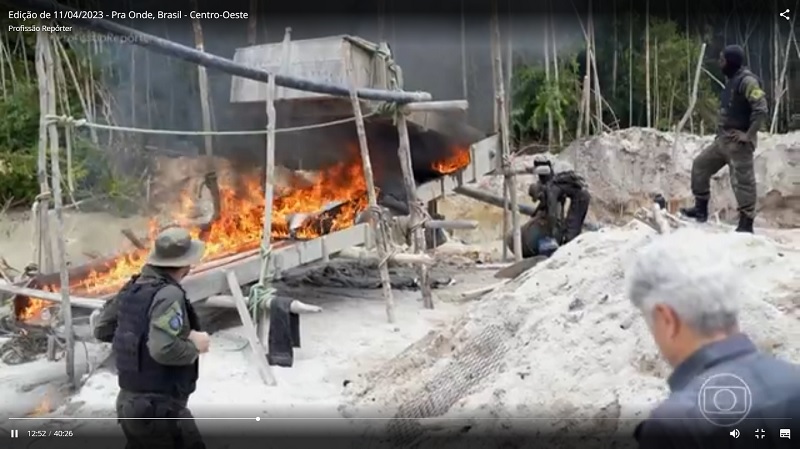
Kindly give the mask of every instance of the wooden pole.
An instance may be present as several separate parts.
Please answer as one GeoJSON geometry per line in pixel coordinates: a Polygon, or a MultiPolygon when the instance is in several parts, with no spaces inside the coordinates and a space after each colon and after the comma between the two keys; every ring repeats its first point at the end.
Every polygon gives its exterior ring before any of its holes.
{"type": "MultiPolygon", "coordinates": [[[[231,60],[200,51],[108,20],[92,18],[87,18],[86,14],[81,15],[77,9],[69,7],[47,0],[7,0],[7,3],[22,10],[58,12],[67,18],[59,19],[58,22],[67,23],[100,33],[123,37],[134,45],[200,65],[217,69],[231,75],[266,83],[271,74],[267,71],[238,64],[231,60]]],[[[276,85],[293,89],[344,97],[350,97],[349,87],[279,74],[274,74],[276,85]]],[[[358,88],[357,93],[358,97],[364,99],[402,103],[432,100],[431,94],[426,92],[411,92],[365,88],[358,88]]]]}
{"type": "MultiPolygon", "coordinates": [[[[490,18],[490,49],[492,73],[493,91],[493,131],[497,134],[501,133],[499,102],[497,87],[502,75],[502,57],[500,47],[499,24],[497,6],[497,0],[492,0],[492,14],[490,18]]],[[[504,207],[502,225],[500,238],[502,243],[502,260],[508,260],[508,250],[505,240],[509,230],[509,216],[507,212],[507,207],[504,207]]],[[[497,172],[502,173],[505,171],[505,166],[502,151],[501,154],[497,159],[497,172]]],[[[508,194],[504,182],[503,189],[503,196],[505,204],[508,205],[508,194]]]]}
{"type": "MultiPolygon", "coordinates": [[[[497,13],[496,0],[495,0],[494,17],[494,43],[497,47],[495,51],[497,72],[495,91],[496,100],[498,104],[501,142],[501,162],[504,175],[504,201],[510,198],[510,206],[507,201],[504,210],[504,223],[510,223],[512,235],[514,259],[518,261],[522,260],[522,254],[521,233],[519,220],[517,191],[516,186],[516,176],[510,172],[510,150],[509,119],[506,109],[505,81],[503,75],[501,40],[499,20],[497,13]]],[[[505,242],[502,247],[506,247],[505,242]]]]}
{"type": "Polygon", "coordinates": [[[469,99],[468,92],[467,60],[466,41],[466,25],[464,0],[461,0],[460,4],[461,6],[460,17],[461,21],[460,25],[461,37],[461,60],[462,82],[462,97],[467,100],[469,99]]]}
{"type": "MultiPolygon", "coordinates": [[[[59,303],[63,303],[63,297],[61,293],[52,292],[7,284],[0,284],[0,292],[7,293],[16,296],[24,296],[30,298],[34,298],[59,303]]],[[[69,295],[70,303],[72,306],[90,309],[98,309],[102,308],[104,301],[96,299],[78,297],[69,295]]]]}
{"type": "MultiPolygon", "coordinates": [[[[455,189],[454,192],[482,202],[502,208],[505,207],[505,202],[501,197],[473,187],[462,186],[455,189]]],[[[529,216],[534,216],[536,208],[526,204],[518,204],[518,210],[523,214],[529,216]]]]}
{"type": "MultiPolygon", "coordinates": [[[[422,224],[424,220],[422,205],[417,197],[416,184],[413,175],[413,168],[407,122],[404,114],[400,111],[396,116],[396,120],[399,139],[398,157],[400,161],[405,187],[411,222],[416,224],[412,232],[415,254],[422,254],[426,248],[424,228],[422,224]]],[[[427,267],[421,263],[418,268],[424,308],[434,309],[427,267]]]]}
{"type": "Polygon", "coordinates": [[[46,118],[50,100],[49,99],[52,94],[47,83],[46,55],[47,49],[46,34],[37,33],[36,50],[36,58],[35,63],[38,83],[40,112],[37,169],[37,176],[40,188],[40,196],[38,200],[36,231],[35,259],[41,271],[51,273],[55,271],[53,260],[52,242],[49,221],[50,190],[47,169],[47,142],[48,124],[46,118]]]}
{"type": "Polygon", "coordinates": [[[444,101],[416,102],[403,105],[401,109],[405,112],[418,112],[422,111],[426,112],[433,111],[446,111],[457,110],[464,111],[468,109],[469,105],[468,100],[446,100],[444,101]]]}
{"type": "MultiPolygon", "coordinates": [[[[357,130],[363,173],[366,185],[370,208],[374,211],[378,209],[377,196],[363,117],[360,102],[356,93],[357,81],[352,64],[351,44],[344,41],[342,48],[342,54],[345,71],[345,77],[350,84],[350,97],[357,130]]],[[[384,228],[380,222],[380,218],[371,212],[370,221],[376,241],[377,251],[380,258],[379,269],[383,294],[386,304],[387,319],[389,323],[395,323],[395,314],[393,297],[387,263],[388,236],[384,232],[384,228]]]]}
{"type": "MultiPolygon", "coordinates": [[[[284,37],[282,43],[282,51],[281,72],[285,74],[289,72],[289,68],[291,64],[291,39],[292,27],[286,27],[284,37]]],[[[284,88],[280,88],[275,94],[274,98],[285,97],[286,93],[284,88]]]]}
{"type": "MultiPolygon", "coordinates": [[[[205,66],[198,66],[198,82],[201,105],[201,110],[203,130],[207,132],[212,130],[210,96],[207,72],[205,66]]],[[[192,24],[195,46],[198,51],[204,52],[204,38],[201,24],[199,19],[193,19],[192,24]]],[[[213,153],[213,135],[204,135],[205,152],[208,159],[207,164],[213,164],[211,160],[213,153]]],[[[196,12],[199,11],[198,0],[193,1],[196,12]]]]}
{"type": "MultiPolygon", "coordinates": [[[[73,329],[72,314],[69,293],[69,275],[64,231],[60,165],[59,156],[59,139],[57,122],[51,122],[48,126],[48,136],[51,160],[51,183],[53,187],[53,193],[56,227],[56,240],[60,277],[61,308],[66,344],[66,370],[67,376],[73,388],[78,388],[78,380],[75,375],[75,362],[74,351],[75,345],[73,329]]],[[[57,113],[55,90],[55,73],[53,49],[49,34],[40,30],[37,37],[43,41],[44,58],[46,67],[48,89],[51,93],[48,98],[47,110],[49,115],[53,115],[57,113]]]]}
{"type": "MultiPolygon", "coordinates": [[[[275,135],[277,116],[274,104],[276,92],[275,80],[272,76],[267,84],[266,97],[267,133],[266,144],[265,171],[265,180],[264,191],[265,207],[262,232],[262,238],[261,245],[263,250],[260,277],[260,281],[265,281],[271,275],[268,271],[269,266],[263,258],[271,249],[271,235],[274,194],[275,140],[275,135]]],[[[268,310],[265,306],[257,316],[256,331],[262,342],[268,341],[268,310]]]]}
{"type": "MultiPolygon", "coordinates": [[[[207,72],[205,67],[197,66],[198,82],[201,107],[201,113],[203,130],[207,132],[213,129],[211,114],[211,104],[207,72]]],[[[204,135],[204,142],[206,161],[206,179],[214,181],[214,185],[208,185],[215,203],[214,206],[215,216],[220,213],[218,195],[218,187],[216,183],[215,167],[213,157],[213,135],[204,135]]],[[[198,51],[204,52],[204,38],[201,24],[199,19],[196,18],[192,20],[192,24],[195,46],[198,51]]],[[[198,0],[193,0],[195,11],[199,11],[198,0]]]]}
{"type": "Polygon", "coordinates": [[[260,375],[265,384],[269,386],[276,386],[277,382],[267,361],[265,349],[259,340],[257,332],[248,312],[246,300],[241,290],[238,279],[233,271],[226,271],[226,277],[227,283],[234,299],[236,307],[244,328],[245,334],[247,339],[260,375]]]}
{"type": "Polygon", "coordinates": [[[249,0],[249,12],[247,34],[247,40],[248,46],[252,46],[256,45],[257,41],[257,24],[258,4],[258,0],[249,0]]]}

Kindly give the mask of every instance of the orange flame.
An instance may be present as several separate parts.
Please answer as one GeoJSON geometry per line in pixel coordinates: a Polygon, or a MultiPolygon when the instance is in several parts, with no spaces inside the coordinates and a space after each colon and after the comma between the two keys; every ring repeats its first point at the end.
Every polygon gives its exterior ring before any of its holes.
{"type": "MultiPolygon", "coordinates": [[[[276,191],[272,211],[272,238],[285,238],[289,236],[289,220],[292,214],[318,212],[331,202],[346,201],[331,217],[329,233],[351,227],[358,213],[366,208],[368,204],[362,166],[358,150],[350,147],[352,158],[322,171],[314,183],[306,186],[294,179],[291,187],[276,191]]],[[[259,247],[263,228],[264,208],[264,196],[260,178],[254,175],[242,181],[244,188],[220,184],[221,216],[211,224],[203,236],[206,246],[203,263],[259,247]]],[[[140,271],[145,262],[148,250],[137,250],[120,256],[102,270],[92,272],[84,278],[71,283],[70,290],[93,296],[100,296],[114,292],[132,276],[140,271]]],[[[450,174],[470,163],[470,152],[464,148],[456,148],[448,159],[434,164],[433,168],[443,174],[450,174]]],[[[188,227],[194,239],[199,237],[202,229],[187,225],[189,215],[196,204],[191,194],[184,193],[174,217],[177,224],[188,227]]],[[[30,297],[28,303],[16,315],[23,321],[36,317],[50,302],[30,297]]],[[[295,231],[295,237],[306,239],[318,237],[320,232],[312,221],[295,231]]],[[[152,241],[158,231],[157,223],[153,219],[150,224],[150,235],[152,241]]],[[[58,286],[53,285],[42,288],[48,291],[60,291],[58,286]]]]}
{"type": "Polygon", "coordinates": [[[456,147],[451,150],[451,154],[448,158],[433,163],[432,168],[443,175],[451,174],[458,171],[470,163],[471,157],[469,149],[462,147],[456,147]]]}

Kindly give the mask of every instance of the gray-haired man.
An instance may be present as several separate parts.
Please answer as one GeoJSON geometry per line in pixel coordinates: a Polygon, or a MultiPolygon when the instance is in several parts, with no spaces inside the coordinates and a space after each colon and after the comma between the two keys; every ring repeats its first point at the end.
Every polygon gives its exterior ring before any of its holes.
{"type": "Polygon", "coordinates": [[[204,253],[204,243],[192,239],[186,230],[179,228],[168,228],[158,235],[146,264],[139,275],[133,277],[105,306],[94,328],[94,336],[102,341],[113,342],[120,390],[116,406],[118,417],[127,441],[126,449],[174,448],[201,449],[205,447],[191,414],[186,407],[190,394],[194,392],[198,375],[198,357],[209,349],[209,335],[200,331],[198,318],[179,283],[188,273],[192,265],[200,261],[204,253]]]}
{"type": "Polygon", "coordinates": [[[749,447],[789,447],[791,441],[779,437],[779,430],[800,419],[800,367],[759,352],[751,340],[739,331],[738,318],[742,288],[739,275],[726,259],[725,236],[687,229],[658,239],[642,249],[628,273],[628,295],[635,306],[642,312],[661,354],[674,369],[668,380],[671,395],[653,410],[649,418],[638,426],[635,435],[641,448],[707,448],[730,447],[734,439],[731,434],[744,434],[749,447]]]}

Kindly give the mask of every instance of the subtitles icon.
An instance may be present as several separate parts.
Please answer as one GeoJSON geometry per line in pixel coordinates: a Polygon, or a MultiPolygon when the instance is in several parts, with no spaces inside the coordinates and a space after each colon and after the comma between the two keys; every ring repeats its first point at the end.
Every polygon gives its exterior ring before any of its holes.
{"type": "Polygon", "coordinates": [[[790,439],[790,429],[780,429],[779,433],[779,437],[782,438],[790,439]]]}
{"type": "Polygon", "coordinates": [[[697,399],[700,412],[705,419],[716,426],[727,427],[733,426],[743,421],[749,415],[752,405],[752,393],[748,385],[737,375],[726,373],[721,373],[709,377],[700,388],[697,399]]]}

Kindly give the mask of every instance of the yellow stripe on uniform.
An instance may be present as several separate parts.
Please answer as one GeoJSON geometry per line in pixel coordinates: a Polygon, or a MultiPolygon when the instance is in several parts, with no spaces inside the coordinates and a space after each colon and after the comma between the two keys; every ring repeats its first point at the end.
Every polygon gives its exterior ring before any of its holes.
{"type": "Polygon", "coordinates": [[[765,92],[754,82],[752,83],[748,83],[745,94],[749,100],[758,100],[765,96],[765,92]]]}

